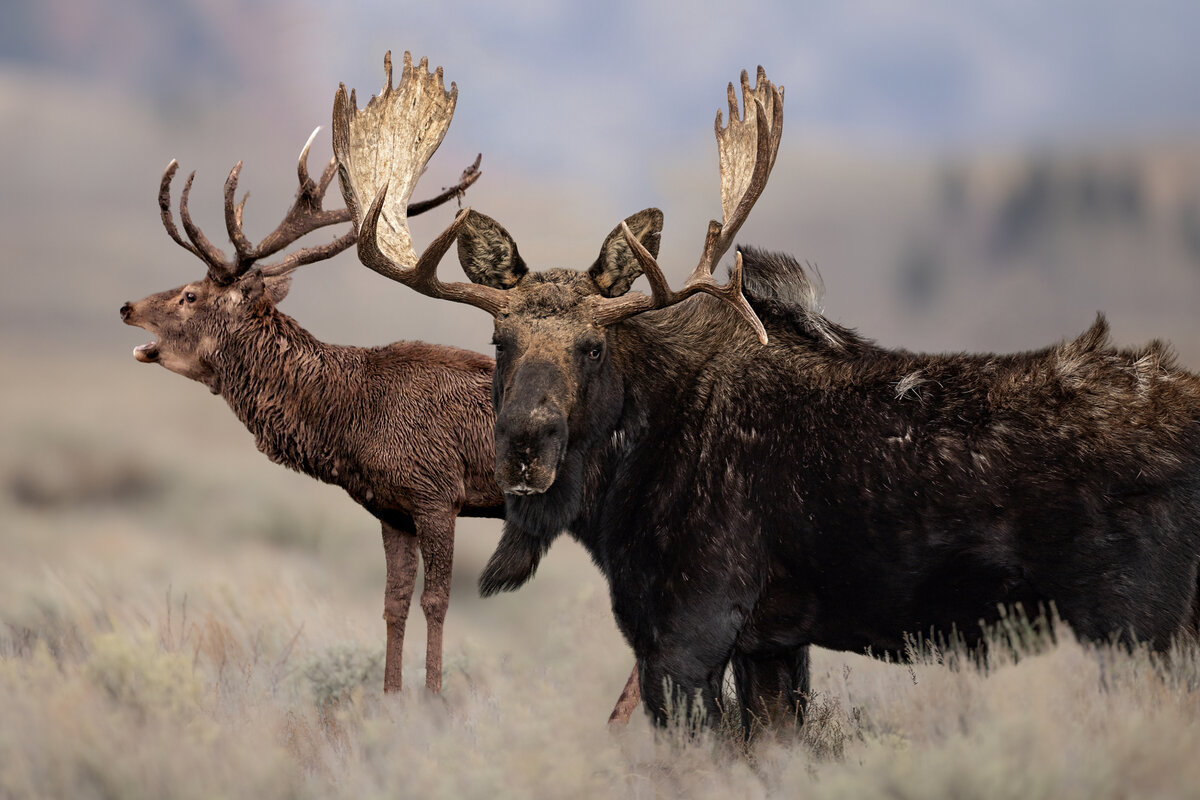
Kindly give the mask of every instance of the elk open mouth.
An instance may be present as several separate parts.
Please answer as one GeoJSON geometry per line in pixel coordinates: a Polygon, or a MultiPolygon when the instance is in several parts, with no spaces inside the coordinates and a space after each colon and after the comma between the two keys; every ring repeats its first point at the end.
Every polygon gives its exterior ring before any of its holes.
{"type": "Polygon", "coordinates": [[[131,351],[135,359],[144,363],[155,363],[159,357],[159,344],[156,340],[136,347],[131,351]]]}

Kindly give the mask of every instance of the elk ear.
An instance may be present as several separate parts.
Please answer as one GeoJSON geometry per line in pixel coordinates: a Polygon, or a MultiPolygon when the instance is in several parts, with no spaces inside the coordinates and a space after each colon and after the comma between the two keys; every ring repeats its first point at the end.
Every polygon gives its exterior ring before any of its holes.
{"type": "MultiPolygon", "coordinates": [[[[633,283],[644,271],[626,241],[619,224],[608,236],[603,244],[598,258],[587,272],[601,294],[606,297],[615,297],[625,294],[633,283]]],[[[663,214],[658,208],[647,208],[629,217],[624,221],[634,235],[653,256],[657,257],[663,223],[663,214]]]]}
{"type": "Polygon", "coordinates": [[[501,225],[486,215],[470,210],[457,238],[457,250],[460,263],[465,273],[472,282],[500,289],[511,289],[528,272],[528,268],[519,255],[515,241],[501,225]]]}
{"type": "Polygon", "coordinates": [[[236,289],[241,293],[243,303],[252,304],[262,297],[266,289],[264,280],[259,270],[252,270],[239,279],[236,284],[236,289]]]}
{"type": "Polygon", "coordinates": [[[292,272],[277,276],[271,276],[263,279],[266,294],[272,303],[277,305],[285,299],[290,289],[292,277],[292,272]]]}

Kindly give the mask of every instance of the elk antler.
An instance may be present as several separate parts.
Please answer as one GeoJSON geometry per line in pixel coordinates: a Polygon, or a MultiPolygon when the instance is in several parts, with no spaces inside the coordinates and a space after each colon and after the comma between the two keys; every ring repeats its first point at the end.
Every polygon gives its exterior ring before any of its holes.
{"type": "Polygon", "coordinates": [[[457,85],[445,90],[441,66],[430,74],[425,57],[414,70],[410,53],[405,51],[399,84],[394,86],[390,51],[384,56],[386,82],[379,96],[373,96],[364,109],[358,110],[356,93],[341,85],[336,95],[333,112],[333,146],[343,195],[359,230],[358,253],[363,264],[381,274],[429,296],[471,304],[495,314],[505,306],[504,291],[468,283],[441,283],[436,277],[437,264],[455,238],[466,217],[466,209],[418,258],[412,246],[406,215],[416,213],[408,203],[417,182],[448,129],[457,100],[457,85]],[[385,226],[384,236],[379,236],[379,227],[385,226]]]}
{"type": "MultiPolygon", "coordinates": [[[[319,131],[319,127],[313,131],[301,152],[297,164],[299,187],[295,201],[277,228],[256,245],[252,245],[243,233],[243,214],[248,192],[238,204],[234,202],[242,164],[240,160],[231,170],[224,185],[224,213],[227,232],[235,250],[235,257],[232,261],[201,232],[191,219],[188,203],[195,172],[189,175],[180,199],[180,217],[189,241],[184,241],[175,225],[171,209],[171,183],[179,165],[173,159],[165,170],[160,184],[159,203],[162,221],[168,233],[175,242],[206,262],[211,280],[222,285],[231,284],[247,272],[259,260],[275,254],[317,229],[353,220],[350,209],[324,210],[322,206],[324,196],[337,170],[336,159],[331,159],[318,181],[313,181],[308,172],[307,161],[311,145],[319,131]]],[[[264,276],[282,275],[306,264],[330,258],[351,246],[356,241],[357,233],[353,229],[333,241],[293,252],[278,262],[259,267],[264,276]]],[[[433,199],[416,204],[409,212],[414,216],[461,195],[480,176],[478,159],[464,172],[459,183],[433,199]]]]}
{"type": "Polygon", "coordinates": [[[770,83],[760,65],[755,86],[751,91],[747,73],[742,71],[743,111],[739,119],[735,91],[732,83],[728,85],[729,123],[722,129],[722,113],[718,111],[714,125],[719,154],[723,222],[710,221],[701,258],[682,289],[677,292],[671,290],[654,258],[623,224],[623,232],[651,284],[652,296],[635,292],[598,301],[595,317],[597,324],[608,325],[652,309],[665,308],[698,293],[707,293],[728,303],[753,326],[761,342],[767,344],[767,332],[742,293],[742,262],[740,252],[727,284],[723,288],[713,280],[713,267],[727,251],[765,186],[776,157],[782,130],[783,89],[770,83]]]}

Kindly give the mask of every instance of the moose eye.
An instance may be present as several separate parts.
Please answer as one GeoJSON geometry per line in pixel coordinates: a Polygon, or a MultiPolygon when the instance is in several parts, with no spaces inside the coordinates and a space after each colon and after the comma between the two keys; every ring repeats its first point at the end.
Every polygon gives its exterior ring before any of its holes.
{"type": "Polygon", "coordinates": [[[195,293],[188,291],[190,292],[185,292],[184,297],[188,303],[194,303],[197,298],[195,293]]]}
{"type": "Polygon", "coordinates": [[[587,355],[588,359],[593,360],[599,360],[602,354],[602,348],[598,346],[594,346],[587,351],[587,355]]]}

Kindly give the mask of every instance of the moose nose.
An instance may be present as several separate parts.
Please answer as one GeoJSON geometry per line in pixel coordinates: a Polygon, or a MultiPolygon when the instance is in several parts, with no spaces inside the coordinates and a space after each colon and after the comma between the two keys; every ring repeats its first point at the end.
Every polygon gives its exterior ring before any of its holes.
{"type": "Polygon", "coordinates": [[[122,306],[120,310],[120,315],[123,320],[127,320],[134,310],[132,306],[129,302],[125,302],[122,306]]]}

